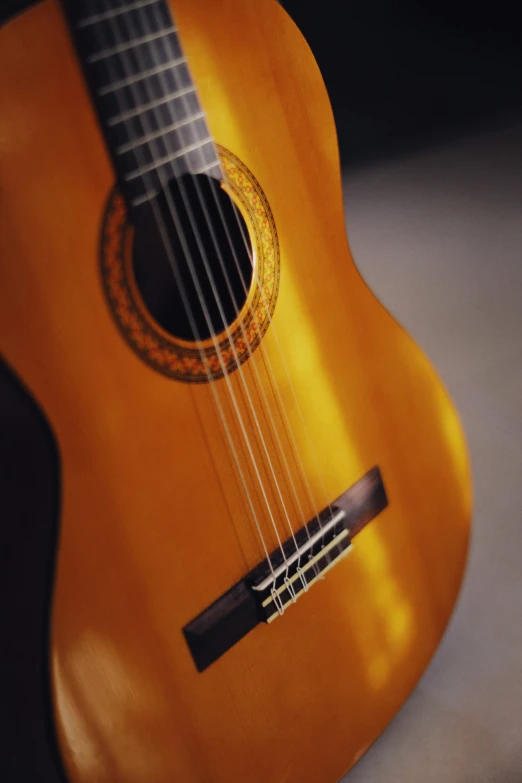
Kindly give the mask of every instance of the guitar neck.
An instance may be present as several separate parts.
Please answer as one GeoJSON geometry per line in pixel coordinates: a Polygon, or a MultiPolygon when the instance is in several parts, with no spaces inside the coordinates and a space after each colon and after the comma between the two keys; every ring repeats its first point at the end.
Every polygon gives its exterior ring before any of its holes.
{"type": "Polygon", "coordinates": [[[182,49],[174,19],[165,0],[129,0],[123,5],[120,0],[106,0],[96,3],[91,0],[62,0],[65,12],[121,191],[132,212],[159,194],[169,180],[187,173],[195,174],[202,173],[221,179],[219,159],[182,49]]]}

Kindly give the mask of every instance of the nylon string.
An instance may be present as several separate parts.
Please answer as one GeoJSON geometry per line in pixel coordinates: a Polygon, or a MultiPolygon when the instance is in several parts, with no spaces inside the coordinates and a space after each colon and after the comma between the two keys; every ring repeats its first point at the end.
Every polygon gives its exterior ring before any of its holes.
{"type": "MultiPolygon", "coordinates": [[[[208,380],[245,494],[268,564],[275,581],[274,571],[270,556],[237,452],[223,408],[219,393],[213,380],[187,293],[178,269],[177,264],[166,226],[157,203],[152,199],[151,203],[154,214],[154,218],[169,260],[198,349],[205,368],[208,380]]],[[[186,238],[161,168],[158,168],[158,176],[167,200],[169,211],[188,263],[189,269],[227,387],[265,502],[270,512],[271,520],[275,523],[248,436],[220,349],[195,269],[189,253],[186,238]]],[[[148,146],[153,161],[159,157],[153,151],[162,137],[132,149],[139,167],[144,163],[140,146],[148,146]]],[[[196,237],[198,237],[197,226],[193,219],[192,212],[186,198],[186,193],[181,193],[196,237]]],[[[138,117],[144,135],[150,134],[152,129],[142,112],[138,117]]],[[[287,560],[276,526],[275,531],[281,553],[288,570],[287,560]]],[[[109,23],[118,42],[118,27],[115,19],[110,18],[109,23]]],[[[121,52],[120,57],[124,73],[130,73],[125,63],[126,59],[121,52]]],[[[120,110],[124,109],[117,91],[114,92],[120,110]]],[[[112,80],[115,71],[111,66],[109,57],[108,69],[112,80]]],[[[150,183],[152,176],[146,171],[143,176],[150,183]]],[[[130,88],[135,98],[135,89],[131,83],[130,88]]]]}
{"type": "MultiPolygon", "coordinates": [[[[245,377],[241,370],[240,377],[244,395],[248,402],[247,408],[251,411],[259,437],[282,508],[287,527],[296,550],[299,549],[289,515],[274,467],[265,440],[245,377]]],[[[307,521],[301,503],[286,457],[261,378],[255,360],[248,362],[253,369],[257,380],[256,390],[261,389],[264,402],[264,414],[268,411],[271,428],[271,435],[275,437],[286,475],[299,511],[308,539],[310,535],[306,525],[307,521]]],[[[226,270],[223,258],[207,208],[206,199],[202,193],[197,176],[195,179],[195,189],[209,229],[220,267],[227,285],[227,289],[236,312],[239,312],[239,307],[226,270]]],[[[236,251],[234,246],[216,194],[212,190],[212,197],[219,212],[220,217],[246,297],[249,292],[240,269],[236,251]]],[[[252,360],[253,352],[245,331],[243,319],[238,319],[240,330],[250,359],[252,360]]],[[[207,258],[204,258],[204,265],[215,297],[219,301],[212,272],[207,258]]],[[[223,324],[232,347],[237,366],[242,370],[235,347],[230,337],[229,327],[220,308],[223,324]]],[[[161,45],[168,60],[174,60],[175,53],[163,37],[161,45]]],[[[250,249],[242,230],[242,240],[251,262],[252,269],[254,274],[255,266],[250,249]]],[[[186,95],[182,95],[180,99],[184,106],[186,115],[191,114],[186,95]]],[[[165,92],[168,87],[165,74],[161,73],[159,78],[165,92]]],[[[176,120],[171,103],[166,107],[172,121],[176,120]]],[[[159,25],[162,21],[156,6],[152,11],[159,25]]],[[[189,124],[187,130],[197,142],[197,137],[189,124]]],[[[175,85],[179,86],[175,68],[172,72],[175,85]]],[[[198,147],[198,151],[204,165],[205,163],[202,148],[198,147]]],[[[265,305],[266,304],[262,287],[257,283],[265,305]]],[[[248,310],[257,323],[257,319],[249,304],[248,310]]],[[[238,225],[242,228],[236,212],[234,211],[238,225]]],[[[145,21],[140,10],[141,20],[145,28],[145,21]]],[[[301,557],[299,555],[297,568],[300,569],[301,557]]],[[[304,589],[308,586],[301,575],[304,589]]],[[[314,564],[314,570],[317,574],[317,566],[314,564]]],[[[302,478],[306,479],[303,471],[302,478]]],[[[315,508],[313,501],[311,506],[315,508]]]]}
{"type": "MultiPolygon", "coordinates": [[[[324,507],[328,509],[332,517],[333,511],[319,467],[316,454],[312,446],[309,433],[281,345],[275,327],[272,323],[272,314],[268,306],[262,284],[259,279],[256,266],[253,261],[248,240],[244,232],[244,227],[239,218],[237,204],[231,199],[237,222],[245,249],[250,256],[254,278],[268,317],[269,322],[286,375],[314,465],[325,499],[324,507]]],[[[298,469],[306,489],[312,508],[317,507],[297,444],[273,369],[261,343],[260,350],[271,385],[277,396],[277,407],[284,421],[285,432],[292,445],[292,453],[299,464],[298,469]]],[[[282,446],[256,363],[256,361],[249,362],[253,368],[266,405],[287,474],[290,478],[291,485],[304,527],[307,522],[282,446]]],[[[211,192],[219,213],[245,294],[248,295],[248,290],[241,272],[237,254],[218,200],[214,191],[211,192]]],[[[219,258],[220,265],[225,274],[228,290],[236,310],[239,309],[233,292],[225,272],[222,258],[218,245],[214,242],[219,258]]],[[[170,60],[174,59],[174,53],[163,37],[161,43],[166,54],[171,55],[170,60]]],[[[253,353],[246,338],[242,321],[240,327],[251,358],[253,353]]],[[[196,179],[196,186],[202,206],[204,199],[196,179]]],[[[152,10],[157,21],[161,22],[156,5],[152,10]]],[[[320,528],[322,524],[318,514],[314,516],[320,528]]],[[[181,100],[188,109],[186,96],[182,96],[181,100]]],[[[249,311],[253,318],[258,319],[249,305],[249,311]]],[[[172,107],[169,103],[168,110],[174,120],[172,107]]],[[[173,68],[173,79],[177,82],[176,72],[173,68]]],[[[206,163],[200,148],[202,163],[206,163]]],[[[206,219],[210,226],[208,214],[205,209],[206,219]]],[[[309,539],[308,528],[305,528],[309,539]]],[[[329,561],[331,556],[327,555],[329,561]]],[[[322,537],[324,543],[324,533],[322,537]]]]}
{"type": "MultiPolygon", "coordinates": [[[[272,567],[256,513],[253,506],[232,437],[228,426],[219,395],[216,391],[214,383],[211,378],[208,364],[205,357],[201,341],[187,294],[181,278],[179,274],[166,228],[161,215],[156,204],[152,203],[157,224],[171,264],[176,281],[176,285],[179,287],[184,307],[202,359],[206,370],[207,377],[212,388],[216,403],[238,471],[240,475],[242,485],[249,502],[250,509],[258,530],[258,534],[262,543],[270,567],[272,567]]],[[[240,425],[262,492],[283,557],[286,563],[286,558],[282,546],[274,516],[269,504],[255,460],[242,419],[233,390],[230,385],[227,372],[223,362],[221,353],[215,339],[216,335],[211,327],[209,315],[195,271],[187,250],[186,240],[173,206],[172,199],[168,198],[169,194],[160,168],[158,168],[158,174],[169,203],[169,209],[185,253],[190,264],[190,271],[206,321],[210,331],[216,351],[240,425]]],[[[243,387],[243,397],[246,393],[248,401],[270,469],[290,532],[297,550],[297,545],[286,506],[278,483],[277,478],[253,404],[251,395],[244,377],[234,344],[231,339],[229,326],[224,315],[223,309],[216,289],[215,282],[196,228],[195,232],[200,250],[206,273],[209,279],[228,338],[232,349],[243,387]]],[[[314,507],[316,507],[311,489],[296,441],[295,436],[290,425],[289,418],[284,406],[281,394],[268,358],[263,351],[262,356],[271,386],[277,396],[277,407],[284,421],[284,426],[287,436],[293,447],[294,458],[298,461],[301,475],[305,484],[308,496],[314,507]]],[[[255,361],[251,362],[257,381],[258,395],[260,387],[265,405],[265,415],[267,410],[268,412],[272,431],[275,437],[282,461],[303,522],[303,526],[307,526],[299,497],[295,487],[294,480],[287,461],[277,428],[274,421],[273,413],[268,401],[265,389],[261,381],[259,370],[255,361]]],[[[197,193],[206,219],[210,229],[212,238],[229,292],[237,313],[238,311],[237,302],[229,281],[219,247],[216,240],[212,224],[196,176],[195,180],[197,193]]],[[[271,323],[272,315],[266,304],[266,300],[262,286],[257,275],[257,270],[252,258],[249,244],[245,236],[243,226],[239,220],[237,208],[232,199],[234,211],[245,247],[251,258],[253,275],[271,323]]],[[[272,324],[272,330],[276,339],[277,345],[302,424],[306,430],[306,436],[312,453],[311,443],[302,412],[300,408],[294,386],[282,351],[280,342],[275,332],[275,328],[272,324]]],[[[242,284],[245,293],[248,297],[248,290],[239,266],[237,255],[221,210],[221,206],[214,192],[213,197],[217,206],[242,284]]],[[[319,471],[315,454],[312,455],[326,498],[326,505],[331,509],[326,492],[323,479],[319,471]]],[[[186,193],[181,193],[193,227],[196,226],[192,212],[186,198],[186,193]]],[[[243,322],[239,319],[240,327],[251,358],[253,352],[246,338],[243,322]]],[[[145,119],[140,115],[140,123],[145,132],[145,137],[151,131],[145,128],[145,119]]],[[[163,48],[170,60],[175,59],[168,50],[163,38],[163,48]]],[[[116,25],[111,21],[114,33],[117,39],[116,25]]],[[[138,151],[141,145],[135,147],[135,155],[138,159],[138,151]]],[[[197,149],[203,159],[203,152],[201,146],[197,149]]],[[[120,96],[116,93],[116,98],[121,108],[120,96]]],[[[176,72],[173,68],[171,74],[176,80],[176,72]]],[[[173,116],[171,103],[168,107],[169,112],[173,116]]],[[[130,34],[132,35],[131,25],[127,24],[130,34]]],[[[151,151],[153,162],[157,157],[151,151]]],[[[151,46],[151,51],[155,54],[156,48],[151,46]]],[[[145,79],[145,88],[148,92],[148,84],[145,79]]],[[[136,52],[137,59],[141,59],[137,50],[136,52]]],[[[190,109],[185,113],[190,117],[190,109]]],[[[161,128],[162,123],[158,121],[158,127],[161,128]]],[[[163,82],[163,74],[160,74],[160,78],[163,82]]],[[[187,129],[190,134],[190,122],[187,129]]],[[[286,575],[288,575],[288,565],[287,563],[286,575]]],[[[128,71],[124,64],[124,72],[128,71]]],[[[153,12],[158,16],[157,9],[153,12]]],[[[194,134],[196,141],[200,140],[194,134]]],[[[308,529],[304,527],[309,537],[308,529]]],[[[131,85],[131,92],[135,92],[131,85]]],[[[317,516],[319,526],[321,523],[317,516]]],[[[186,103],[186,98],[181,99],[186,103]]],[[[162,140],[160,135],[157,140],[162,140]]],[[[142,17],[142,11],[138,12],[142,17]]],[[[124,60],[122,56],[122,66],[124,60]]],[[[142,63],[139,68],[143,68],[142,63]]],[[[300,563],[299,557],[298,568],[300,563]]]]}

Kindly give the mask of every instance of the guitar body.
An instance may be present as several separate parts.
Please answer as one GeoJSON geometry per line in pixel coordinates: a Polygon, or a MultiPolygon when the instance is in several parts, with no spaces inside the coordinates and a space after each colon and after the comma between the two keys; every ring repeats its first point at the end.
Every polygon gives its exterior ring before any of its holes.
{"type": "MultiPolygon", "coordinates": [[[[311,52],[288,16],[275,2],[176,0],[173,9],[210,130],[230,164],[228,178],[245,192],[242,209],[251,235],[261,237],[269,224],[279,252],[268,260],[280,278],[271,322],[253,354],[233,373],[210,384],[169,377],[132,347],[108,302],[103,266],[114,176],[58,3],[47,0],[0,30],[0,328],[2,353],[43,409],[58,444],[61,469],[60,531],[51,616],[51,676],[55,721],[65,767],[70,783],[209,783],[334,783],[359,759],[400,708],[432,656],[454,607],[466,559],[471,504],[468,456],[456,411],[429,362],[368,289],[352,261],[346,239],[335,128],[327,94],[311,52]],[[373,466],[379,465],[389,504],[354,540],[353,551],[275,622],[259,625],[201,673],[197,671],[181,629],[265,557],[248,512],[212,389],[217,389],[233,440],[242,442],[234,401],[239,406],[270,507],[285,507],[293,530],[339,496],[373,466]],[[265,412],[265,400],[273,400],[274,420],[265,412]],[[286,479],[285,459],[295,480],[286,479]]],[[[271,552],[278,544],[245,446],[238,449],[248,487],[271,552]]]]}

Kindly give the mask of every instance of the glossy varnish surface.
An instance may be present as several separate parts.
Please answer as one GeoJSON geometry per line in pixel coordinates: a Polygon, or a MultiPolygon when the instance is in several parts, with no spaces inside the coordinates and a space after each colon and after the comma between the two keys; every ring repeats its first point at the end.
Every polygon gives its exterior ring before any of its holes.
{"type": "MultiPolygon", "coordinates": [[[[273,213],[280,245],[281,281],[273,319],[260,348],[230,380],[259,464],[268,462],[244,390],[248,387],[277,477],[288,463],[301,507],[288,480],[281,479],[279,496],[269,467],[262,468],[263,481],[284,533],[282,499],[294,530],[378,463],[390,506],[357,537],[353,552],[271,627],[260,626],[202,674],[197,673],[180,629],[263,558],[208,385],[191,385],[168,379],[142,362],[123,340],[106,305],[99,272],[100,227],[113,176],[57,3],[47,1],[7,26],[0,34],[0,348],[46,412],[59,444],[62,469],[62,518],[52,620],[52,671],[56,718],[66,768],[73,783],[169,782],[333,783],[361,756],[403,703],[436,647],[454,604],[465,561],[470,510],[468,458],[456,413],[429,363],[363,284],[346,244],[335,130],[327,95],[308,47],[276,2],[180,0],[173,5],[183,44],[214,139],[241,159],[259,181],[273,213]],[[274,420],[286,459],[282,461],[262,397],[272,399],[276,379],[302,461],[302,472],[274,403],[274,420]],[[295,395],[280,357],[282,347],[295,395]]],[[[277,544],[245,448],[240,449],[247,482],[270,549],[277,544]]],[[[242,441],[224,381],[217,382],[235,442],[242,441]]]]}

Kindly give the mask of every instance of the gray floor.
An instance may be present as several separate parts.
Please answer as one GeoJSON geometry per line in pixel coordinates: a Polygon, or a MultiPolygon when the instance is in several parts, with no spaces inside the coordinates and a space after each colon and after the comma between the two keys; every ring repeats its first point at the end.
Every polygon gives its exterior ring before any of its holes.
{"type": "Polygon", "coordinates": [[[362,274],[389,310],[402,322],[435,363],[459,408],[468,437],[474,473],[475,511],[470,557],[461,597],[446,636],[423,679],[397,717],[343,783],[518,783],[522,780],[522,126],[518,127],[487,133],[344,175],[347,223],[351,247],[362,274]]]}

